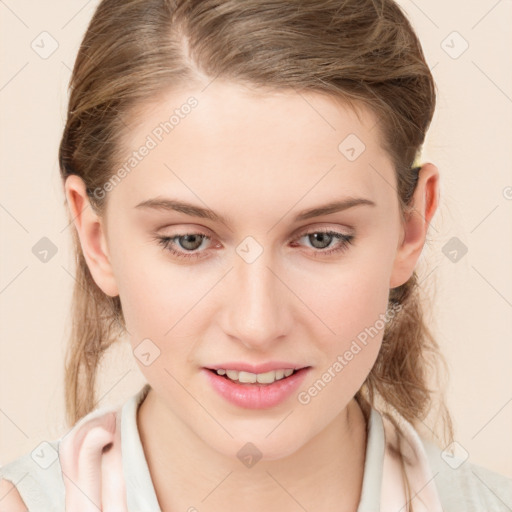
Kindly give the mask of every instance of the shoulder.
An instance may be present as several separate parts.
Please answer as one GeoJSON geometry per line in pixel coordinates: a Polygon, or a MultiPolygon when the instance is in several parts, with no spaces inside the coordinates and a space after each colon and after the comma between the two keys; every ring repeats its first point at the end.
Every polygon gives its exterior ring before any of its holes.
{"type": "Polygon", "coordinates": [[[448,454],[431,441],[422,439],[423,444],[429,461],[435,483],[445,512],[468,512],[488,510],[495,512],[509,512],[512,508],[512,479],[481,466],[471,463],[468,458],[448,454]]]}
{"type": "Polygon", "coordinates": [[[7,480],[0,480],[0,512],[26,512],[29,511],[16,488],[13,483],[7,480]]]}
{"type": "Polygon", "coordinates": [[[90,507],[90,499],[84,507],[83,502],[87,495],[100,495],[109,497],[112,493],[116,493],[114,501],[119,505],[125,498],[121,443],[121,419],[124,413],[128,421],[124,429],[130,434],[130,426],[136,429],[131,412],[145,397],[150,388],[147,383],[143,388],[123,402],[95,409],[83,417],[61,437],[56,440],[42,442],[31,451],[0,467],[0,512],[21,512],[32,511],[59,512],[65,510],[68,505],[70,510],[83,510],[90,507]],[[109,494],[104,495],[100,491],[105,484],[109,494]],[[89,490],[84,494],[83,489],[89,490]]]}
{"type": "Polygon", "coordinates": [[[29,508],[44,510],[64,509],[64,485],[58,455],[59,440],[41,443],[31,452],[21,456],[0,468],[0,512],[8,511],[10,512],[25,511],[29,508]]]}
{"type": "MultiPolygon", "coordinates": [[[[64,481],[63,474],[74,481],[77,477],[75,473],[80,469],[78,464],[80,454],[87,459],[93,451],[100,453],[104,446],[111,432],[116,430],[116,407],[107,407],[94,410],[82,418],[60,438],[56,440],[42,442],[31,451],[0,467],[0,512],[14,512],[30,510],[60,511],[65,510],[66,496],[66,491],[69,486],[69,481],[64,481]],[[97,435],[103,431],[108,432],[108,436],[97,435]]],[[[91,478],[96,478],[96,471],[91,471],[91,478]]]]}
{"type": "Polygon", "coordinates": [[[27,507],[13,483],[7,480],[0,479],[0,512],[29,512],[27,507]]]}

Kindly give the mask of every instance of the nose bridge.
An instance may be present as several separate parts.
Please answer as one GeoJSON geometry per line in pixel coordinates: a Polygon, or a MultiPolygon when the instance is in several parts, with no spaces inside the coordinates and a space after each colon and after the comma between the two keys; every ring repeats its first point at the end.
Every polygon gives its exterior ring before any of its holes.
{"type": "Polygon", "coordinates": [[[227,333],[237,338],[248,347],[264,349],[267,344],[272,344],[276,338],[286,333],[289,326],[290,314],[282,284],[276,276],[275,264],[270,251],[261,250],[258,256],[254,254],[258,247],[242,244],[237,248],[234,263],[226,305],[227,313],[227,323],[224,327],[227,333]],[[248,251],[244,252],[244,248],[250,247],[248,251]]]}

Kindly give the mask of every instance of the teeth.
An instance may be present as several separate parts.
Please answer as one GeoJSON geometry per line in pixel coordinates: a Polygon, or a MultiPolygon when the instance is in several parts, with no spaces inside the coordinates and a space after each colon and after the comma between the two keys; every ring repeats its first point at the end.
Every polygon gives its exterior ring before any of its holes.
{"type": "Polygon", "coordinates": [[[230,380],[237,381],[241,383],[257,383],[269,384],[274,382],[274,381],[282,379],[291,375],[295,371],[292,369],[281,369],[264,373],[256,374],[244,371],[218,369],[216,372],[219,375],[226,375],[230,380]]]}

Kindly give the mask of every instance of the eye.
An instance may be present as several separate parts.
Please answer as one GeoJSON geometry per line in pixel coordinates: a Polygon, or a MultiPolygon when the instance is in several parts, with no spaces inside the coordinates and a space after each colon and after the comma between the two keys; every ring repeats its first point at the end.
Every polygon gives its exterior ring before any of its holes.
{"type": "MultiPolygon", "coordinates": [[[[211,237],[201,232],[178,234],[171,236],[158,236],[154,239],[162,246],[164,250],[168,251],[177,258],[186,259],[196,259],[205,257],[206,250],[199,250],[205,241],[211,241],[211,237]]],[[[354,236],[344,234],[340,232],[326,229],[315,229],[301,234],[297,240],[304,238],[311,242],[311,247],[315,255],[323,256],[341,252],[347,249],[349,244],[353,243],[354,236]]]]}
{"type": "Polygon", "coordinates": [[[185,259],[189,258],[193,258],[195,259],[203,257],[205,251],[197,252],[204,240],[211,240],[211,237],[203,233],[198,233],[176,234],[178,235],[170,236],[156,237],[156,239],[163,249],[168,251],[176,257],[185,259]],[[178,251],[175,247],[182,248],[178,251]]]}
{"type": "Polygon", "coordinates": [[[302,233],[298,239],[306,238],[311,243],[311,247],[317,250],[313,251],[316,255],[328,255],[341,252],[347,250],[349,244],[353,243],[354,235],[347,235],[340,232],[327,229],[317,229],[315,230],[309,231],[302,233]]]}

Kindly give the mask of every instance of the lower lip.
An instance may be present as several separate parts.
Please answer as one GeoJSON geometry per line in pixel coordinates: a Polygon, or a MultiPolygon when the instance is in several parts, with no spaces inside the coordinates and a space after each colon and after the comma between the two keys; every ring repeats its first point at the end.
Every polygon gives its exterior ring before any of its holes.
{"type": "Polygon", "coordinates": [[[264,409],[273,407],[283,402],[299,388],[311,367],[307,367],[300,370],[288,377],[278,380],[271,384],[241,384],[233,381],[210,370],[203,368],[202,371],[205,372],[208,379],[214,390],[231,403],[239,407],[250,409],[264,409]]]}

